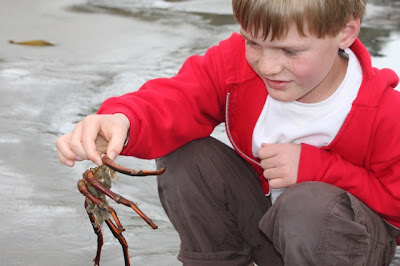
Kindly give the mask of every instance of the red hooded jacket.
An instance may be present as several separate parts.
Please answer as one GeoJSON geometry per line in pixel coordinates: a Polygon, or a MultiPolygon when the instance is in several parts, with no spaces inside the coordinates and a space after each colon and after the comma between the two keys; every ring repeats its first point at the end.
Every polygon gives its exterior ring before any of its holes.
{"type": "MultiPolygon", "coordinates": [[[[148,159],[158,158],[167,154],[192,140],[209,136],[216,125],[224,122],[228,136],[235,150],[243,157],[258,171],[264,192],[269,193],[268,182],[263,178],[259,160],[252,156],[252,136],[254,127],[261,112],[267,96],[265,85],[248,64],[245,57],[244,39],[235,32],[230,38],[207,50],[204,56],[193,56],[188,58],[177,75],[171,78],[162,78],[148,81],[138,91],[106,100],[97,112],[103,114],[124,113],[130,120],[129,144],[123,149],[122,154],[148,159]]],[[[394,89],[400,80],[392,70],[387,69],[379,70],[372,67],[369,53],[360,41],[356,40],[351,48],[360,62],[363,72],[363,81],[357,97],[350,112],[338,134],[328,146],[319,148],[306,144],[302,144],[298,176],[298,182],[319,181],[332,184],[349,192],[361,200],[388,222],[396,227],[400,226],[400,93],[394,89]]]]}

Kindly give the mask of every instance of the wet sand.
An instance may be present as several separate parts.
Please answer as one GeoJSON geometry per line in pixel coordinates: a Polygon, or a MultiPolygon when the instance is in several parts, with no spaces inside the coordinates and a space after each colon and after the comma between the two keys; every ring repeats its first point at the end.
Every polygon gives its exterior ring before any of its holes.
{"type": "MultiPolygon", "coordinates": [[[[208,22],[199,16],[177,12],[165,19],[159,14],[134,14],[120,15],[109,9],[100,9],[87,5],[86,1],[40,0],[33,2],[21,0],[2,0],[1,4],[8,7],[0,10],[0,90],[0,178],[0,200],[2,216],[0,224],[0,265],[90,265],[96,251],[96,238],[83,206],[84,199],[77,190],[76,183],[85,169],[94,165],[88,162],[79,163],[73,168],[62,166],[58,161],[54,144],[57,137],[71,130],[76,122],[86,115],[95,112],[101,102],[110,96],[122,94],[136,89],[147,79],[175,74],[185,58],[228,36],[233,29],[207,27],[208,22]],[[8,40],[20,41],[41,39],[54,43],[55,47],[31,47],[8,44],[8,40]]],[[[176,258],[179,248],[179,239],[159,203],[155,178],[121,178],[113,190],[141,204],[141,208],[160,228],[154,231],[129,209],[114,205],[126,230],[124,234],[130,246],[131,262],[135,265],[180,265],[176,258]]],[[[120,245],[105,227],[105,242],[101,263],[105,265],[123,265],[123,257],[120,245]]],[[[153,169],[155,162],[119,157],[117,162],[138,169],[153,169]]]]}

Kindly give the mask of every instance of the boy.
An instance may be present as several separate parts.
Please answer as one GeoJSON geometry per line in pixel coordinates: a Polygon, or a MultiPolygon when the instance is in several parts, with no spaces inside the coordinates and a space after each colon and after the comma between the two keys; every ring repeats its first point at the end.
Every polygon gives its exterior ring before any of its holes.
{"type": "Polygon", "coordinates": [[[209,49],[204,56],[191,56],[176,76],[169,79],[158,79],[147,82],[139,91],[105,101],[96,115],[91,115],[78,123],[73,131],[59,138],[57,142],[59,160],[70,167],[78,160],[89,159],[101,165],[100,156],[104,152],[114,159],[119,153],[143,158],[157,158],[157,166],[168,166],[167,173],[158,178],[159,193],[162,205],[181,238],[181,250],[178,257],[185,265],[249,265],[253,262],[262,265],[388,265],[394,256],[400,223],[400,126],[397,116],[400,112],[400,94],[394,90],[399,80],[394,71],[373,69],[368,51],[357,38],[367,0],[232,0],[234,15],[241,27],[241,35],[235,33],[228,39],[209,49]],[[227,133],[234,150],[209,136],[216,125],[226,123],[227,133]]]}

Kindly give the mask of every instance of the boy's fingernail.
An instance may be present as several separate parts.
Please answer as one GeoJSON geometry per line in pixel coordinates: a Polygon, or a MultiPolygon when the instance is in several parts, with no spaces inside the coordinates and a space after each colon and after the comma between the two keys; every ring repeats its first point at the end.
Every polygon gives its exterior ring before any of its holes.
{"type": "Polygon", "coordinates": [[[65,165],[72,167],[74,164],[75,163],[71,160],[67,160],[65,163],[67,164],[65,165]]]}
{"type": "Polygon", "coordinates": [[[74,159],[77,161],[83,161],[84,159],[79,156],[78,156],[74,159]]]}
{"type": "Polygon", "coordinates": [[[111,160],[114,160],[116,157],[116,153],[113,151],[111,151],[108,156],[111,160]]]}

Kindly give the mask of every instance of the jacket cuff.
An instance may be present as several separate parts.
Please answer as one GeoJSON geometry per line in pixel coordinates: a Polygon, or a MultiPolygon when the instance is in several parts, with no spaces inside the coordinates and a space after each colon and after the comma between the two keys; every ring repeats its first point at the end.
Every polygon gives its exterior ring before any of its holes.
{"type": "Polygon", "coordinates": [[[299,166],[298,172],[297,183],[312,181],[317,181],[322,178],[318,178],[318,173],[320,172],[322,164],[322,157],[323,157],[321,153],[326,152],[319,148],[314,146],[302,143],[301,146],[301,150],[299,166]]]}

